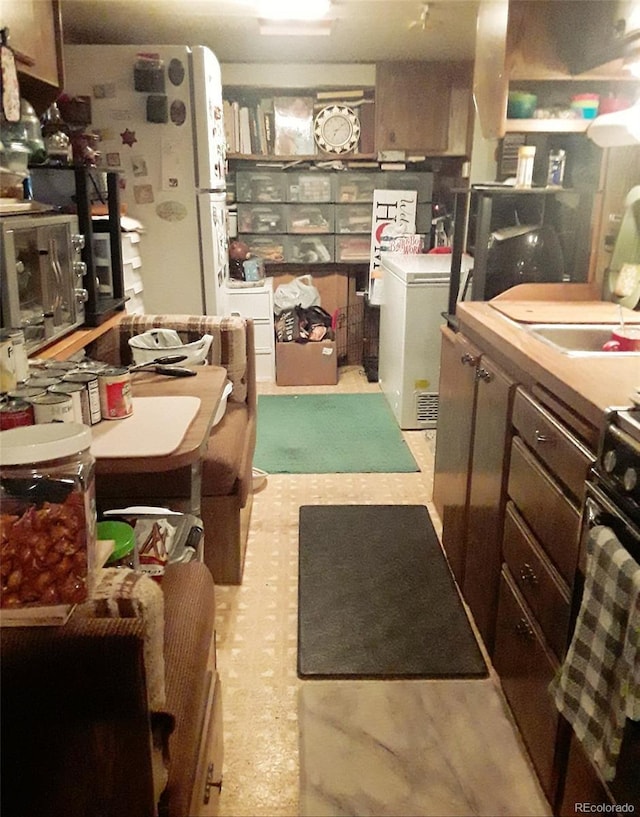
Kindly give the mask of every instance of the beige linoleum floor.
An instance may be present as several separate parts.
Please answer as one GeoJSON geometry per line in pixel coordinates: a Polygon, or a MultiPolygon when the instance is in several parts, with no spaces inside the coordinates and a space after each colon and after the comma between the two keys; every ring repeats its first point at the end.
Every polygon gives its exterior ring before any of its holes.
{"type": "MultiPolygon", "coordinates": [[[[219,813],[222,817],[299,816],[298,699],[299,681],[296,674],[298,509],[301,504],[387,503],[427,504],[436,528],[440,532],[439,520],[431,503],[434,444],[434,432],[414,431],[403,434],[421,470],[413,474],[270,475],[264,488],[255,494],[243,583],[240,587],[218,587],[216,616],[218,659],[223,694],[225,761],[219,813]]],[[[278,387],[273,384],[259,384],[259,393],[359,392],[378,391],[379,385],[368,383],[360,367],[344,367],[337,387],[278,387]]],[[[526,785],[531,788],[531,776],[526,772],[526,785]]]]}

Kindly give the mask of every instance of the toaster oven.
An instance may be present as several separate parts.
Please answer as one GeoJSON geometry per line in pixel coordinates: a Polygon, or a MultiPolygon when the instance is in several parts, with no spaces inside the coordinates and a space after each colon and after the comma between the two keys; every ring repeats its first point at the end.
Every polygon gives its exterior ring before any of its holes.
{"type": "Polygon", "coordinates": [[[86,273],[86,265],[79,258],[85,239],[78,231],[78,220],[74,215],[42,214],[38,215],[12,215],[0,217],[2,238],[1,265],[0,310],[2,328],[20,328],[24,332],[27,351],[30,354],[84,324],[87,292],[83,287],[83,277],[86,273]]]}

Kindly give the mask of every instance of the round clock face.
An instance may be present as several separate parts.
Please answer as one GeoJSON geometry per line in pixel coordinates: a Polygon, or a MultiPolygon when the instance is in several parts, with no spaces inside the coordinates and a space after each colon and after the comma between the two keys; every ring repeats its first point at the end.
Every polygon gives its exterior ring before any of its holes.
{"type": "Polygon", "coordinates": [[[360,134],[360,124],[357,114],[350,107],[342,105],[331,105],[324,108],[316,115],[314,126],[314,135],[316,142],[321,150],[332,153],[346,153],[357,147],[360,134]]]}

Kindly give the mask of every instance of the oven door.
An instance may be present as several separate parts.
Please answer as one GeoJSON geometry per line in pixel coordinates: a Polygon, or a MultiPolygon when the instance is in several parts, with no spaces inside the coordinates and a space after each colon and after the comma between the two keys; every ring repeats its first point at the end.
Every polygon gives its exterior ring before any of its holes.
{"type": "Polygon", "coordinates": [[[599,481],[586,483],[585,500],[582,517],[580,546],[579,567],[580,573],[584,576],[586,561],[586,543],[589,531],[594,527],[600,525],[609,527],[634,559],[640,563],[640,529],[622,509],[615,499],[615,495],[609,492],[599,481]]]}

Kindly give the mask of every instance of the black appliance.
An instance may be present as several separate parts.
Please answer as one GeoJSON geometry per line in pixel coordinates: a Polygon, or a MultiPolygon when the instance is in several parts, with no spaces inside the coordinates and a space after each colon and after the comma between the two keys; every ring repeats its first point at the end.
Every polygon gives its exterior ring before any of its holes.
{"type": "Polygon", "coordinates": [[[486,261],[485,298],[489,299],[518,284],[527,283],[561,282],[565,274],[564,256],[557,232],[552,225],[517,225],[502,228],[492,232],[489,240],[486,261]]]}
{"type": "MultiPolygon", "coordinates": [[[[598,456],[587,480],[581,526],[580,555],[573,609],[573,620],[577,617],[586,566],[585,545],[591,528],[600,524],[610,528],[623,546],[636,561],[640,564],[640,407],[609,410],[606,424],[600,438],[598,456]]],[[[610,804],[628,804],[632,812],[640,807],[640,777],[637,772],[640,755],[640,723],[627,719],[614,780],[602,784],[607,808],[602,810],[615,810],[610,804]]],[[[560,740],[568,747],[571,731],[569,724],[563,720],[560,740]]]]}

